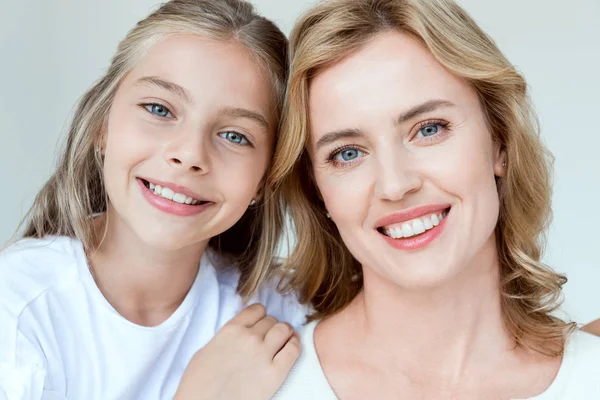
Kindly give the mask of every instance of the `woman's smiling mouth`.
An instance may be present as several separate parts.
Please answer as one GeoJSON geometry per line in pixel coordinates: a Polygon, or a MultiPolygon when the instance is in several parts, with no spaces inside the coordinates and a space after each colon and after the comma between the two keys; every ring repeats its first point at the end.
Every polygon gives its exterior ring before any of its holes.
{"type": "Polygon", "coordinates": [[[379,228],[381,233],[394,239],[407,238],[419,235],[436,227],[446,218],[449,209],[443,211],[430,214],[404,222],[389,225],[379,228]]]}
{"type": "Polygon", "coordinates": [[[406,250],[417,250],[426,247],[436,239],[442,232],[446,224],[447,218],[451,209],[450,205],[434,205],[421,207],[393,214],[383,218],[378,222],[376,230],[379,232],[388,244],[397,249],[406,250]]]}

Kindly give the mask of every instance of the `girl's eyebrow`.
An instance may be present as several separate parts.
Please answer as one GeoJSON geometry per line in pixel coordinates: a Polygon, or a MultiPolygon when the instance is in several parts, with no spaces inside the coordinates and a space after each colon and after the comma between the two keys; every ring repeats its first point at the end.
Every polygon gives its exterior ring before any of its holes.
{"type": "MultiPolygon", "coordinates": [[[[188,93],[185,88],[173,82],[154,76],[145,76],[138,79],[134,84],[134,86],[152,86],[164,89],[176,95],[184,100],[188,103],[192,103],[191,97],[188,93]]],[[[238,107],[224,107],[219,110],[219,114],[230,117],[251,119],[257,122],[267,130],[271,129],[268,121],[260,112],[238,107]]]]}
{"type": "Polygon", "coordinates": [[[266,130],[270,130],[270,126],[268,121],[260,112],[254,111],[248,109],[237,107],[224,107],[219,110],[219,114],[222,115],[235,118],[244,118],[253,120],[263,126],[266,130]]]}
{"type": "Polygon", "coordinates": [[[185,89],[181,86],[173,82],[154,76],[145,76],[138,79],[134,84],[134,86],[146,86],[157,87],[168,91],[172,93],[181,98],[188,103],[192,103],[191,97],[185,89]]]}

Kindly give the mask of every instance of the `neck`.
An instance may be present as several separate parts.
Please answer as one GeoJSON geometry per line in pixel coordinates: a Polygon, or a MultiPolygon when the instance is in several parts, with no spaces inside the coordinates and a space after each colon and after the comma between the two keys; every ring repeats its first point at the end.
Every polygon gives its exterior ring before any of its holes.
{"type": "Polygon", "coordinates": [[[198,272],[200,260],[208,241],[187,248],[177,249],[165,249],[155,245],[143,242],[116,214],[110,207],[104,215],[96,219],[96,227],[104,238],[92,254],[88,255],[92,274],[100,290],[112,306],[125,318],[140,325],[155,326],[167,319],[182,303],[190,289],[198,272]],[[106,235],[102,234],[106,226],[106,235]]]}
{"type": "Polygon", "coordinates": [[[495,247],[492,242],[460,275],[440,286],[431,288],[403,289],[365,269],[364,290],[346,310],[347,318],[359,322],[357,334],[374,356],[392,363],[391,368],[407,371],[411,375],[426,379],[434,378],[451,384],[460,380],[468,372],[483,366],[492,366],[514,348],[514,343],[504,328],[502,317],[499,269],[495,247]]]}

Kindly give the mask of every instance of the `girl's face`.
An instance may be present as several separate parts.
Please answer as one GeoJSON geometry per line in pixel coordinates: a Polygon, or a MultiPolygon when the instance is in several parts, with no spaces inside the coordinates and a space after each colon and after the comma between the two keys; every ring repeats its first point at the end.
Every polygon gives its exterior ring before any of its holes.
{"type": "Polygon", "coordinates": [[[394,31],[379,35],[363,48],[315,77],[310,88],[310,132],[309,149],[316,182],[331,217],[349,250],[363,266],[366,281],[375,276],[403,287],[412,288],[438,285],[471,267],[481,268],[495,257],[494,231],[499,213],[499,200],[494,177],[503,175],[503,155],[492,141],[477,94],[468,84],[445,69],[426,48],[409,36],[394,31]]]}
{"type": "Polygon", "coordinates": [[[108,213],[111,223],[129,229],[143,241],[159,248],[176,249],[205,242],[234,225],[246,211],[252,199],[258,195],[261,182],[271,158],[276,126],[272,88],[269,79],[244,46],[234,42],[220,42],[193,35],[175,35],[164,39],[154,46],[125,77],[118,90],[111,109],[103,148],[105,185],[109,198],[108,213]]]}

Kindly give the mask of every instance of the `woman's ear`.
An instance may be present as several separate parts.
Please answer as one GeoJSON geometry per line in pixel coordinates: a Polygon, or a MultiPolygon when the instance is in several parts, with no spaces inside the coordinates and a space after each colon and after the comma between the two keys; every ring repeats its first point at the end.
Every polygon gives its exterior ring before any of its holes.
{"type": "Polygon", "coordinates": [[[506,173],[507,167],[507,162],[506,151],[498,145],[494,153],[495,160],[494,161],[494,175],[497,177],[504,177],[506,173]]]}

